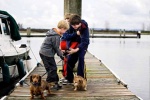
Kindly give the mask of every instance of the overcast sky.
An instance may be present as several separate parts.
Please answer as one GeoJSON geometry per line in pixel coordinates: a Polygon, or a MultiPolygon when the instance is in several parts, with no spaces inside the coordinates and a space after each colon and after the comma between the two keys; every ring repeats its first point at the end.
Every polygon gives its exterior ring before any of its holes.
{"type": "MultiPolygon", "coordinates": [[[[88,23],[90,28],[94,27],[95,28],[105,28],[107,27],[113,29],[141,29],[145,28],[145,31],[149,27],[150,29],[150,0],[82,0],[82,18],[86,20],[88,23]]],[[[63,19],[64,9],[64,0],[0,0],[0,10],[4,10],[11,14],[16,20],[18,24],[19,23],[23,24],[24,29],[25,28],[29,27],[34,28],[48,28],[56,27],[58,21],[62,19],[63,19]]]]}

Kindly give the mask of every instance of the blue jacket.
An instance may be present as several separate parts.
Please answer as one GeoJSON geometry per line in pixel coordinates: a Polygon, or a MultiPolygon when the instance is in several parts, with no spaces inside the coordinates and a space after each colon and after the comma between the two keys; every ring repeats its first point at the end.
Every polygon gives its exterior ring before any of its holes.
{"type": "Polygon", "coordinates": [[[79,43],[79,47],[78,45],[79,49],[87,49],[87,48],[89,44],[89,32],[88,25],[86,21],[82,20],[81,23],[81,27],[79,29],[81,35],[79,37],[77,34],[75,28],[74,30],[72,26],[70,26],[70,29],[65,33],[63,35],[61,39],[62,40],[66,40],[68,43],[68,48],[71,41],[72,42],[78,42],[79,43]]]}
{"type": "Polygon", "coordinates": [[[72,41],[72,42],[77,41],[75,42],[80,42],[80,36],[77,35],[76,30],[73,29],[71,25],[70,26],[69,30],[66,31],[61,38],[61,40],[72,41]]]}
{"type": "Polygon", "coordinates": [[[70,47],[71,42],[76,42],[80,43],[80,36],[77,35],[76,30],[73,29],[71,25],[70,26],[69,30],[66,31],[61,38],[61,41],[66,41],[67,43],[67,49],[71,48],[70,47]]]}
{"type": "Polygon", "coordinates": [[[87,49],[90,42],[89,39],[89,30],[88,25],[86,21],[82,20],[81,23],[81,28],[79,30],[81,35],[80,36],[81,40],[79,46],[78,46],[80,50],[83,49],[87,49]]]}

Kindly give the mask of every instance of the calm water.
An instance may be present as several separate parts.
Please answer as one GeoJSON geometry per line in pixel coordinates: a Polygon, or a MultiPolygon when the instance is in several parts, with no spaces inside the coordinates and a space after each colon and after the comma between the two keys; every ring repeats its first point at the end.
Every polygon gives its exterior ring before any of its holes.
{"type": "MultiPolygon", "coordinates": [[[[150,100],[149,91],[150,93],[150,86],[149,88],[150,80],[150,36],[142,36],[142,38],[140,39],[133,39],[107,38],[98,38],[92,39],[90,40],[90,44],[88,50],[90,52],[94,55],[99,59],[101,59],[104,64],[116,74],[120,77],[121,80],[128,84],[128,88],[135,94],[140,97],[144,100],[150,100]]],[[[26,43],[29,39],[30,41],[29,45],[30,45],[33,52],[34,52],[35,58],[32,53],[30,51],[30,54],[32,58],[32,66],[35,66],[37,62],[41,61],[38,53],[40,46],[43,41],[44,38],[24,38],[20,41],[23,43],[26,43]]]]}
{"type": "Polygon", "coordinates": [[[89,51],[98,58],[101,59],[104,64],[115,73],[126,83],[127,83],[130,90],[137,95],[145,100],[150,100],[149,94],[150,90],[149,83],[150,85],[150,36],[142,36],[142,38],[140,39],[115,39],[107,38],[91,39],[91,43],[89,47],[89,51]]]}

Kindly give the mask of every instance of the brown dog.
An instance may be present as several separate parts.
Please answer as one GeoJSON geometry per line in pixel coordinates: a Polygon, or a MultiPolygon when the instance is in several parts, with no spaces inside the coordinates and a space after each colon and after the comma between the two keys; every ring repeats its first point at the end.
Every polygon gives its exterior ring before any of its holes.
{"type": "Polygon", "coordinates": [[[47,99],[44,97],[44,95],[43,91],[46,90],[47,90],[50,95],[50,86],[46,81],[42,80],[41,81],[41,76],[37,74],[34,74],[30,76],[30,81],[31,85],[30,86],[30,90],[31,98],[29,99],[34,99],[34,95],[39,96],[37,95],[41,95],[42,100],[43,99],[47,99]]]}
{"type": "Polygon", "coordinates": [[[79,76],[75,76],[74,79],[73,83],[74,81],[74,88],[75,86],[74,91],[79,90],[85,90],[86,92],[87,88],[87,83],[86,79],[82,78],[84,77],[79,76]]]}

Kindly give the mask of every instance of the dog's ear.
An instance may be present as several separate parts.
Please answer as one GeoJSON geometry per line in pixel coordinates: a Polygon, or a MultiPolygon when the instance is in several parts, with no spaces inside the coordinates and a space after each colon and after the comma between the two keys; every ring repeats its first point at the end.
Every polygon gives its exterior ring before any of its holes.
{"type": "Polygon", "coordinates": [[[30,83],[33,82],[32,78],[32,74],[30,77],[30,83]]]}

